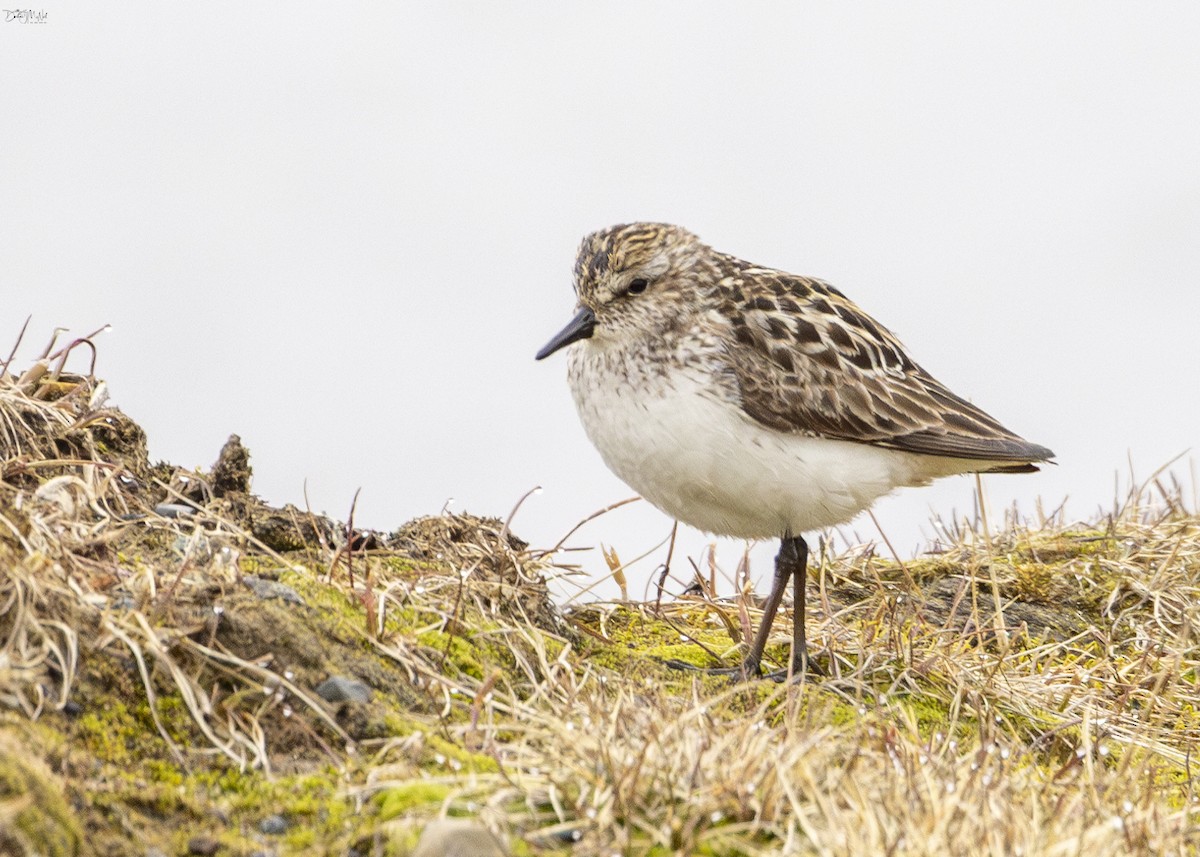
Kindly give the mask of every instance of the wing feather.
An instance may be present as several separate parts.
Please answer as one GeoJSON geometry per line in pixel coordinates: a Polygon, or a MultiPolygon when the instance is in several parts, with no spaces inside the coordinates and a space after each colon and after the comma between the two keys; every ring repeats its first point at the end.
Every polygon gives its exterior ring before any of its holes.
{"type": "MultiPolygon", "coordinates": [[[[752,418],[774,429],[866,443],[923,454],[1014,464],[1005,471],[1023,471],[1054,456],[1049,449],[1022,439],[979,408],[954,394],[911,359],[894,335],[863,313],[838,291],[818,280],[773,272],[765,286],[749,296],[735,283],[731,346],[726,350],[743,407],[752,418]]],[[[763,271],[755,271],[756,285],[763,282],[763,271]]]]}

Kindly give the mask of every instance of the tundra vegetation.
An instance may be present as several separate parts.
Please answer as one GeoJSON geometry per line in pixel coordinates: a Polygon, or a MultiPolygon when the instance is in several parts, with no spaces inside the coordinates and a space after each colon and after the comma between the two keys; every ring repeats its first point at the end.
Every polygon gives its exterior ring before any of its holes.
{"type": "MultiPolygon", "coordinates": [[[[443,817],[473,818],[510,854],[971,854],[1022,855],[1197,854],[1200,839],[1200,526],[1194,494],[1165,471],[1138,485],[1087,524],[1039,513],[1034,521],[950,520],[936,551],[903,562],[868,544],[814,557],[808,630],[819,674],[788,683],[743,682],[665,667],[666,660],[732,664],[760,612],[746,568],[730,576],[674,556],[672,575],[695,585],[644,603],[627,600],[560,607],[546,581],[571,572],[568,552],[530,548],[497,519],[448,513],[415,520],[388,534],[358,530],[294,507],[272,508],[250,492],[249,453],[232,437],[209,472],[150,463],[142,428],[106,402],[103,382],[62,368],[74,344],[0,377],[0,853],[20,855],[275,854],[410,854],[426,824],[443,817]]],[[[784,610],[767,655],[786,665],[790,618],[784,610]]]]}

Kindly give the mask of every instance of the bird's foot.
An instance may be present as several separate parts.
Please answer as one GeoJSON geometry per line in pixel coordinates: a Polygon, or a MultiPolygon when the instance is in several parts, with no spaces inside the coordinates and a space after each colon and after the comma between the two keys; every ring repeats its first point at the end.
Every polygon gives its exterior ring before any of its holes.
{"type": "Polygon", "coordinates": [[[664,664],[670,668],[683,671],[699,672],[713,676],[726,676],[738,681],[747,681],[761,676],[761,671],[758,663],[748,661],[734,667],[700,667],[685,661],[674,659],[665,659],[664,664]]]}
{"type": "Polygon", "coordinates": [[[779,683],[787,682],[798,683],[806,676],[825,676],[826,672],[811,659],[806,658],[802,661],[793,662],[790,669],[784,668],[765,674],[762,678],[779,683]]]}
{"type": "Polygon", "coordinates": [[[788,681],[799,682],[806,676],[824,676],[826,672],[810,658],[806,657],[802,660],[794,661],[790,669],[785,668],[763,674],[760,666],[757,662],[747,661],[735,667],[702,667],[676,659],[667,659],[662,662],[669,668],[684,671],[700,672],[712,676],[727,676],[737,681],[747,681],[760,678],[780,683],[788,681]]]}

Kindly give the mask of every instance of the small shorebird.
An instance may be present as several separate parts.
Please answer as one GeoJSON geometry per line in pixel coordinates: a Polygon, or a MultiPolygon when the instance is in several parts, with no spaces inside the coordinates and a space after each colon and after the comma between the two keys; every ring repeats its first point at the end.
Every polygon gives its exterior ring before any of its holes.
{"type": "Polygon", "coordinates": [[[716,251],[679,226],[634,222],[585,236],[574,266],[577,315],[535,355],[540,360],[567,346],[569,383],[584,429],[610,469],[651,503],[679,521],[713,534],[752,539],[781,538],[773,584],[754,642],[737,673],[758,674],[766,642],[789,578],[794,584],[792,665],[771,677],[799,674],[809,668],[805,631],[805,591],[808,548],[801,533],[844,523],[897,487],[923,485],[938,477],[975,472],[1033,472],[1054,453],[1024,440],[977,407],[955,395],[912,360],[896,337],[833,287],[819,280],[762,267],[716,251]]]}

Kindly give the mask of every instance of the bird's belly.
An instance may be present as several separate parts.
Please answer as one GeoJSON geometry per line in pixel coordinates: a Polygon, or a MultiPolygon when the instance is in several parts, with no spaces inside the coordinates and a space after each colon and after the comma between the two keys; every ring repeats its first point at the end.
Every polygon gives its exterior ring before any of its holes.
{"type": "Polygon", "coordinates": [[[921,472],[922,456],[850,442],[781,433],[758,424],[698,373],[680,368],[669,378],[645,375],[635,384],[615,382],[611,377],[590,377],[585,370],[572,378],[573,393],[585,430],[610,469],[648,501],[675,519],[710,533],[747,538],[775,538],[788,531],[795,534],[843,523],[899,485],[921,484],[936,474],[921,472]]]}

